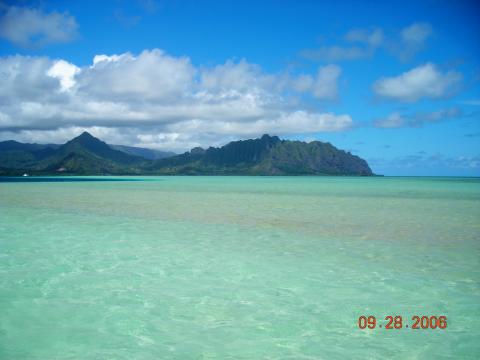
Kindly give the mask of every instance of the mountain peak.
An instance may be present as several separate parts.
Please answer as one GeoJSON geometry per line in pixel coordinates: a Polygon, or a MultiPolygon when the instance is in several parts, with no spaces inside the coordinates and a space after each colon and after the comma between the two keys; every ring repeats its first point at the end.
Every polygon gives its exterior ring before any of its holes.
{"type": "Polygon", "coordinates": [[[268,134],[263,134],[261,138],[261,140],[265,141],[276,142],[281,140],[276,136],[271,136],[268,134]]]}
{"type": "Polygon", "coordinates": [[[79,135],[66,143],[69,144],[80,144],[86,146],[93,144],[103,144],[107,145],[104,142],[85,131],[79,135]]]}
{"type": "Polygon", "coordinates": [[[72,146],[76,147],[79,146],[91,150],[106,149],[110,147],[104,142],[85,131],[78,136],[72,139],[62,146],[70,148],[72,146]]]}
{"type": "Polygon", "coordinates": [[[73,139],[73,140],[76,139],[95,139],[99,140],[98,139],[91,135],[89,132],[85,131],[80,134],[80,135],[73,139]]]}
{"type": "Polygon", "coordinates": [[[263,134],[261,137],[261,139],[266,140],[264,139],[269,139],[274,138],[268,134],[263,134]]]}
{"type": "Polygon", "coordinates": [[[83,133],[64,144],[58,149],[58,153],[56,165],[67,168],[70,171],[85,162],[94,167],[99,164],[111,170],[107,172],[111,172],[117,167],[121,167],[130,164],[137,164],[143,161],[143,158],[132,155],[113,149],[106,143],[87,132],[83,132],[83,133]],[[72,162],[73,161],[74,165],[63,166],[65,162],[72,162]],[[81,161],[77,159],[83,159],[81,161]]]}

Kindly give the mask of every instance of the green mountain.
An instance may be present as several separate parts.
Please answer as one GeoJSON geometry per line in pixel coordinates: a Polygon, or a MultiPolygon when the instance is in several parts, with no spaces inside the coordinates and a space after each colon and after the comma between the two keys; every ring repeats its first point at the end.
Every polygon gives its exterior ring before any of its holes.
{"type": "Polygon", "coordinates": [[[196,148],[184,154],[156,161],[147,169],[152,172],[162,174],[215,175],[346,175],[369,176],[373,174],[366,161],[347,152],[337,149],[332,144],[316,141],[308,143],[297,141],[280,140],[277,136],[264,135],[259,139],[255,139],[231,142],[223,147],[217,148],[210,147],[206,150],[200,148],[196,148]]]}
{"type": "Polygon", "coordinates": [[[131,148],[120,152],[118,144],[113,147],[85,132],[61,146],[55,145],[23,144],[11,141],[0,142],[0,175],[19,175],[25,172],[32,174],[60,174],[93,175],[105,174],[120,175],[247,175],[342,175],[369,176],[374,175],[365,160],[336,148],[332,144],[316,141],[308,143],[298,141],[281,140],[275,136],[264,135],[258,139],[235,141],[218,148],[211,147],[207,149],[195,148],[183,154],[155,160],[151,160],[143,156],[131,155],[142,148],[131,148]]]}
{"type": "Polygon", "coordinates": [[[0,143],[0,174],[17,174],[25,172],[36,174],[76,174],[80,175],[101,174],[140,174],[140,168],[149,161],[140,157],[127,154],[121,151],[112,149],[109,145],[86,132],[58,147],[49,147],[37,149],[32,147],[28,144],[23,148],[16,143],[17,150],[10,150],[12,146],[5,145],[4,143],[0,143]],[[2,148],[7,148],[8,150],[2,152],[2,148]]]}
{"type": "Polygon", "coordinates": [[[55,149],[59,147],[61,145],[51,144],[37,144],[21,143],[13,140],[10,140],[6,141],[0,142],[0,152],[7,151],[37,151],[50,148],[55,149]]]}
{"type": "Polygon", "coordinates": [[[47,145],[22,143],[11,140],[8,141],[0,142],[0,168],[9,169],[26,169],[33,168],[40,161],[54,154],[56,149],[60,146],[49,144],[47,145]]]}

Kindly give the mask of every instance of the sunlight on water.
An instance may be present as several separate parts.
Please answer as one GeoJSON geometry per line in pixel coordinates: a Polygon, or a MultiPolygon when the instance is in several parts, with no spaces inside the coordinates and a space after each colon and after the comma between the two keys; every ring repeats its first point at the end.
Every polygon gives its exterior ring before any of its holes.
{"type": "Polygon", "coordinates": [[[480,312],[480,180],[471,179],[419,178],[217,177],[161,177],[153,181],[0,183],[0,359],[378,359],[477,358],[480,353],[478,320],[480,312]],[[357,317],[372,314],[383,320],[386,315],[402,315],[407,321],[414,315],[447,315],[448,329],[358,330],[357,317]]]}

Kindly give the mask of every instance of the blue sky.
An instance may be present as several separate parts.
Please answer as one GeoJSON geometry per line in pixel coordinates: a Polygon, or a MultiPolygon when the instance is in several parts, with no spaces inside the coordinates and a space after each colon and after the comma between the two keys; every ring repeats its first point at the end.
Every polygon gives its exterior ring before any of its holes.
{"type": "Polygon", "coordinates": [[[0,59],[4,81],[0,89],[0,138],[36,142],[62,142],[85,130],[109,142],[165,149],[181,152],[195,146],[221,145],[231,140],[256,137],[266,132],[288,139],[323,140],[367,159],[375,172],[388,175],[457,175],[480,176],[480,6],[473,1],[205,1],[30,1],[0,2],[0,59]]]}

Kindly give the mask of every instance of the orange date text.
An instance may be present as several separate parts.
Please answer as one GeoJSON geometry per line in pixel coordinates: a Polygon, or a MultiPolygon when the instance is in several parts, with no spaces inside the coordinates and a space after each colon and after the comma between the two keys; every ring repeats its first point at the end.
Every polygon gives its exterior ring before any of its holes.
{"type": "Polygon", "coordinates": [[[405,319],[401,316],[397,315],[394,316],[390,315],[386,316],[384,319],[378,320],[376,316],[371,315],[367,316],[363,315],[358,318],[358,326],[360,330],[382,328],[387,330],[408,328],[411,329],[447,329],[447,316],[433,316],[415,315],[410,318],[405,319]]]}

